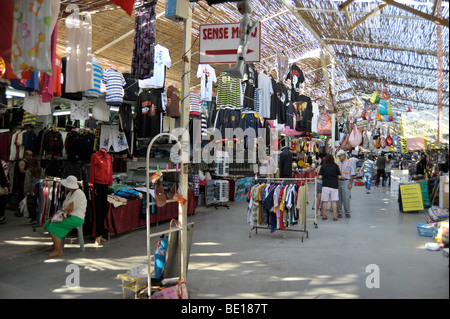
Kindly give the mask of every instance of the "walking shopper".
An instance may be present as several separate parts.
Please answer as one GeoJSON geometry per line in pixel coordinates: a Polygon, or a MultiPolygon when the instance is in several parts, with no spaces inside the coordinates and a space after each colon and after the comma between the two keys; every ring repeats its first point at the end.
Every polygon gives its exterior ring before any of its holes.
{"type": "Polygon", "coordinates": [[[69,176],[65,179],[61,183],[69,192],[62,206],[62,211],[66,213],[67,217],[63,220],[59,222],[51,222],[47,220],[43,227],[49,231],[53,241],[53,245],[49,248],[52,252],[48,257],[50,258],[62,256],[63,252],[62,248],[61,241],[72,229],[83,225],[87,206],[87,200],[83,191],[79,188],[76,176],[69,176]]]}
{"type": "Polygon", "coordinates": [[[322,180],[322,194],[321,199],[322,203],[321,210],[322,220],[328,220],[326,213],[328,202],[332,201],[333,220],[337,222],[337,203],[339,200],[339,180],[341,177],[341,173],[337,164],[336,164],[332,155],[328,154],[324,159],[324,162],[320,169],[318,179],[322,180]]]}
{"type": "Polygon", "coordinates": [[[346,152],[341,150],[336,154],[339,160],[338,165],[341,173],[341,177],[339,181],[339,200],[337,209],[339,218],[343,217],[342,216],[342,210],[344,210],[346,217],[349,218],[351,217],[350,212],[350,191],[351,191],[355,175],[355,171],[351,162],[347,159],[346,152]]]}
{"type": "Polygon", "coordinates": [[[388,185],[390,188],[391,184],[391,172],[394,162],[393,158],[392,160],[392,155],[389,155],[386,163],[385,170],[385,176],[383,180],[383,186],[386,185],[386,181],[389,179],[388,185]]]}
{"type": "MultiPolygon", "coordinates": [[[[317,216],[321,206],[322,196],[322,179],[317,179],[316,188],[316,216],[317,216]]],[[[321,165],[319,164],[316,169],[316,173],[318,176],[321,168],[321,165]]]]}
{"type": "Polygon", "coordinates": [[[381,179],[382,182],[382,186],[385,186],[384,180],[385,176],[385,169],[387,160],[383,153],[381,153],[378,157],[376,162],[377,168],[377,172],[376,185],[378,188],[381,179]]]}
{"type": "Polygon", "coordinates": [[[371,187],[373,182],[373,178],[375,169],[375,162],[371,159],[370,155],[367,155],[365,160],[362,165],[360,170],[360,174],[363,173],[366,190],[366,194],[370,194],[371,187]]]}

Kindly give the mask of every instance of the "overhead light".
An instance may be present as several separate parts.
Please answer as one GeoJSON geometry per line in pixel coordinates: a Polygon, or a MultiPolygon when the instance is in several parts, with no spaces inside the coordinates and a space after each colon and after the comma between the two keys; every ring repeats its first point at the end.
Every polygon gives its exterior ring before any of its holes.
{"type": "Polygon", "coordinates": [[[15,89],[11,87],[8,87],[6,90],[6,95],[8,95],[12,97],[19,97],[24,98],[25,96],[25,92],[20,90],[15,89]]]}
{"type": "Polygon", "coordinates": [[[57,116],[70,115],[71,113],[71,111],[69,110],[67,111],[61,111],[55,112],[54,111],[53,116],[57,116]]]}

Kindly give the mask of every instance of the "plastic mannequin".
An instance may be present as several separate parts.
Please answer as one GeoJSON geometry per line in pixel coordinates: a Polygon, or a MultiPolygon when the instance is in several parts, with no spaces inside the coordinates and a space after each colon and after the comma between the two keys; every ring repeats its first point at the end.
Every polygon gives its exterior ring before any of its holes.
{"type": "Polygon", "coordinates": [[[246,58],[247,51],[250,41],[250,34],[256,29],[257,23],[251,21],[250,17],[253,11],[253,5],[251,4],[251,0],[246,0],[240,1],[237,4],[238,11],[243,14],[243,18],[240,24],[241,35],[240,39],[240,43],[238,47],[238,57],[236,65],[233,68],[223,71],[228,74],[230,77],[242,79],[246,62],[245,56],[246,58]]]}

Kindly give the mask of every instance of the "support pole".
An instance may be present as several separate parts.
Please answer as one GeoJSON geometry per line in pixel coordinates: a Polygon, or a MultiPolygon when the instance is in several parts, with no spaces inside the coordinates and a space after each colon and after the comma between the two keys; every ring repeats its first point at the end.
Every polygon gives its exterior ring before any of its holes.
{"type": "MultiPolygon", "coordinates": [[[[189,11],[187,19],[184,22],[183,67],[182,84],[181,127],[189,132],[189,105],[191,69],[191,57],[192,35],[192,4],[189,2],[189,11]]],[[[180,245],[181,255],[180,262],[181,260],[180,270],[181,278],[186,279],[187,271],[188,249],[187,222],[187,215],[188,203],[185,205],[179,204],[179,226],[181,229],[179,239],[180,237],[180,245]]],[[[181,185],[183,192],[181,195],[188,200],[188,176],[189,150],[189,134],[182,134],[181,142],[183,149],[183,154],[185,157],[183,160],[181,185]]],[[[189,1],[187,0],[178,0],[181,1],[189,1]]]]}
{"type": "Polygon", "coordinates": [[[332,132],[331,139],[332,155],[334,158],[335,152],[335,136],[336,132],[335,132],[336,114],[334,113],[331,114],[332,122],[332,132]]]}
{"type": "MultiPolygon", "coordinates": [[[[437,144],[441,143],[443,136],[442,132],[443,118],[443,111],[442,107],[443,95],[443,48],[442,31],[442,27],[439,23],[437,26],[437,61],[438,91],[438,104],[438,121],[437,126],[438,124],[437,144]]],[[[442,18],[442,7],[441,0],[437,0],[435,4],[435,9],[439,18],[442,18]]]]}

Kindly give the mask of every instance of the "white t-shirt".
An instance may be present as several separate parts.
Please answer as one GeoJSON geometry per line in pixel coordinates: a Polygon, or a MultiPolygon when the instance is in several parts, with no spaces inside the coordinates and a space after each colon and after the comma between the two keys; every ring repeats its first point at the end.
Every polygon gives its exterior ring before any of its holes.
{"type": "Polygon", "coordinates": [[[158,44],[155,46],[154,69],[153,77],[148,79],[140,80],[139,79],[138,84],[140,88],[160,88],[164,87],[165,81],[165,69],[171,67],[171,62],[170,53],[168,49],[158,44]]]}
{"type": "Polygon", "coordinates": [[[208,64],[199,64],[197,74],[197,78],[201,78],[201,100],[204,101],[212,101],[212,87],[213,89],[212,83],[217,81],[215,70],[208,64]]]}
{"type": "Polygon", "coordinates": [[[260,106],[259,113],[260,117],[266,118],[270,118],[271,96],[274,93],[271,78],[267,75],[263,73],[261,73],[258,78],[259,98],[260,106]]]}

